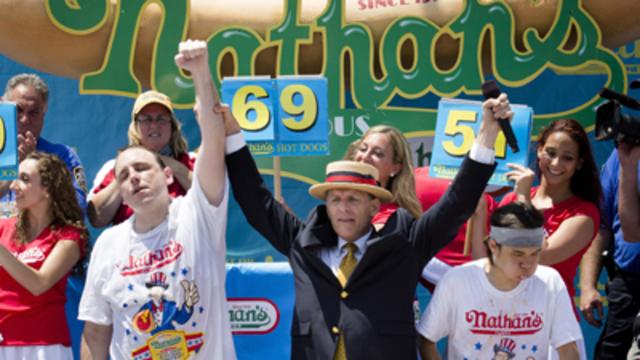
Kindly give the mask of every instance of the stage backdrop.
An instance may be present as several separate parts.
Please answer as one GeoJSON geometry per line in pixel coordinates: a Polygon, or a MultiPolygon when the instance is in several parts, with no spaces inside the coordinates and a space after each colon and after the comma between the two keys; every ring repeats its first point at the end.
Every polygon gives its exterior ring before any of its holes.
{"type": "MultiPolygon", "coordinates": [[[[49,83],[51,94],[43,137],[75,147],[83,161],[90,184],[101,165],[127,142],[126,132],[135,95],[149,87],[169,94],[181,110],[176,111],[193,151],[200,142],[192,111],[193,95],[191,80],[172,63],[179,41],[189,36],[207,40],[216,86],[224,76],[320,74],[328,79],[330,155],[310,158],[282,158],[284,198],[292,209],[303,218],[317,202],[306,193],[308,186],[323,179],[325,163],[342,157],[347,145],[376,124],[391,124],[401,129],[410,140],[416,166],[429,165],[438,100],[445,96],[481,100],[480,84],[494,78],[514,103],[526,104],[534,108],[534,133],[554,119],[572,116],[593,132],[594,109],[601,101],[596,94],[604,85],[640,98],[640,90],[628,90],[629,81],[640,76],[640,1],[622,0],[613,7],[607,0],[494,1],[472,0],[433,1],[351,0],[304,1],[290,0],[240,0],[232,2],[208,0],[71,1],[59,0],[0,0],[0,84],[19,72],[38,72],[49,83]]],[[[231,202],[228,231],[228,263],[286,261],[248,226],[236,204],[231,202]]],[[[613,146],[609,143],[592,142],[599,165],[603,163],[613,146]]],[[[269,184],[272,180],[272,160],[262,158],[257,162],[269,184]]],[[[590,348],[598,331],[584,325],[590,348]]],[[[287,326],[291,313],[282,311],[277,327],[287,326]]],[[[256,294],[232,294],[236,297],[261,297],[256,294]]],[[[259,334],[237,335],[258,340],[259,334]]],[[[277,334],[286,338],[287,328],[277,334]]],[[[100,231],[92,231],[93,240],[100,231]]]]}

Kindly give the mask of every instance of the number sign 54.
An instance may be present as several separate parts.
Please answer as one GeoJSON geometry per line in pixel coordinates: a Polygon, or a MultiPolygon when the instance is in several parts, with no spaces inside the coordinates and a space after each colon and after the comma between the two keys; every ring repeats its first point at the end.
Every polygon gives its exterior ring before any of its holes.
{"type": "MultiPolygon", "coordinates": [[[[452,156],[459,157],[465,156],[470,150],[476,136],[475,131],[475,127],[469,126],[470,124],[477,125],[479,113],[475,111],[467,110],[451,110],[448,114],[444,131],[444,134],[450,137],[455,137],[462,134],[462,140],[458,146],[453,139],[443,141],[442,146],[445,152],[452,156]]],[[[506,138],[501,131],[496,139],[495,148],[495,157],[503,160],[506,156],[507,149],[506,138]]]]}

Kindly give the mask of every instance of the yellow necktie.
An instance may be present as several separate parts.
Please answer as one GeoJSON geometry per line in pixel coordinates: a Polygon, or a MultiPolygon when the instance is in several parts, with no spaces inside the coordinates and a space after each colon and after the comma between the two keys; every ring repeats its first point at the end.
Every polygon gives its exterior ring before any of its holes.
{"type": "MultiPolygon", "coordinates": [[[[347,251],[347,253],[342,259],[338,269],[337,277],[341,285],[345,287],[346,283],[353,272],[357,264],[357,260],[355,256],[355,251],[357,250],[357,246],[352,243],[348,243],[343,246],[347,251]]],[[[341,334],[338,340],[336,351],[334,356],[334,360],[346,360],[346,351],[345,347],[344,338],[342,334],[341,334]]]]}

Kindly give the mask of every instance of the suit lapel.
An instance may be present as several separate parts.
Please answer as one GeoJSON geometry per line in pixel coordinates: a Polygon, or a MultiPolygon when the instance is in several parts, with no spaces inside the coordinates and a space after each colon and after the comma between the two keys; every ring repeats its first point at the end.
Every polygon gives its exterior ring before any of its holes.
{"type": "Polygon", "coordinates": [[[372,267],[380,266],[390,254],[394,252],[395,249],[407,245],[402,237],[397,236],[397,233],[383,234],[374,231],[367,243],[367,248],[365,253],[359,262],[356,268],[348,280],[347,285],[356,284],[360,278],[371,272],[372,267]]]}
{"type": "Polygon", "coordinates": [[[321,250],[337,246],[338,242],[337,236],[331,227],[330,223],[326,217],[326,213],[322,211],[317,211],[315,217],[310,218],[309,225],[303,231],[300,236],[301,256],[304,256],[308,264],[316,270],[321,275],[333,283],[337,287],[341,287],[339,282],[331,270],[322,260],[320,256],[321,250]]]}

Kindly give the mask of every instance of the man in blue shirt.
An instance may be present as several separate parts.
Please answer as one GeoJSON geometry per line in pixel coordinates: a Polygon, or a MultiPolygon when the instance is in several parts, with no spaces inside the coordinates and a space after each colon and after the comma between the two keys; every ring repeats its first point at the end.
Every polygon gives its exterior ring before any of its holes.
{"type": "MultiPolygon", "coordinates": [[[[3,100],[17,103],[18,156],[20,160],[33,151],[39,151],[56,155],[64,161],[72,175],[78,201],[81,208],[86,211],[86,180],[83,167],[77,154],[67,145],[51,143],[40,136],[42,130],[44,126],[44,120],[48,105],[48,98],[49,92],[47,84],[36,74],[17,74],[7,82],[3,100]]],[[[0,202],[5,204],[14,202],[14,195],[9,189],[10,181],[1,181],[0,186],[0,202]]],[[[4,217],[8,215],[7,207],[3,206],[4,217]]]]}
{"type": "Polygon", "coordinates": [[[580,306],[586,321],[595,326],[600,326],[603,314],[601,297],[596,288],[597,279],[603,264],[600,256],[605,249],[613,249],[612,258],[607,267],[609,278],[607,286],[607,296],[609,310],[604,328],[595,350],[595,359],[625,359],[632,343],[633,334],[632,330],[635,317],[640,310],[640,219],[640,169],[638,164],[640,160],[640,145],[621,143],[613,152],[604,166],[601,173],[603,197],[601,208],[602,219],[600,233],[584,256],[581,268],[581,293],[580,306]]]}

